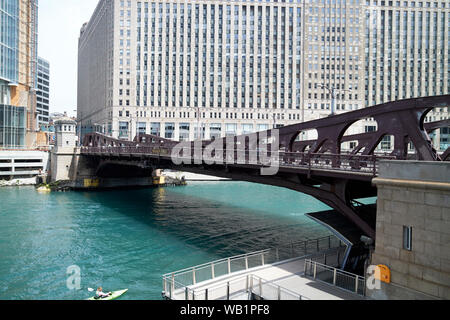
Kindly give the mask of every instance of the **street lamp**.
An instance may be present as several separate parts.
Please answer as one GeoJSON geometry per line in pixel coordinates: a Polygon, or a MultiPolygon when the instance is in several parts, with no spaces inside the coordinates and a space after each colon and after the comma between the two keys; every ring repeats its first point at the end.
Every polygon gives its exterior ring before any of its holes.
{"type": "MultiPolygon", "coordinates": [[[[332,100],[331,105],[331,115],[329,116],[335,116],[336,104],[337,96],[336,98],[337,90],[334,86],[325,85],[325,84],[320,86],[321,88],[329,90],[331,97],[332,100]]],[[[347,91],[351,92],[351,90],[347,90],[343,89],[338,91],[347,91]]]]}
{"type": "Polygon", "coordinates": [[[196,134],[194,138],[194,140],[202,140],[203,136],[203,125],[202,123],[202,128],[200,128],[200,108],[199,106],[191,108],[194,109],[196,111],[197,117],[197,130],[196,134]]]}
{"type": "Polygon", "coordinates": [[[135,128],[135,137],[131,137],[131,139],[133,139],[138,136],[139,128],[138,129],[139,121],[139,112],[137,107],[137,105],[135,109],[136,113],[135,128]]]}
{"type": "MultiPolygon", "coordinates": [[[[129,116],[130,120],[128,128],[128,140],[131,141],[132,131],[133,117],[132,112],[128,111],[129,112],[129,116]]],[[[127,111],[126,111],[124,107],[122,109],[122,118],[125,111],[125,117],[127,117],[126,114],[127,111]]],[[[120,134],[120,127],[119,129],[119,136],[120,134]]],[[[120,124],[120,121],[119,122],[120,124]]]]}

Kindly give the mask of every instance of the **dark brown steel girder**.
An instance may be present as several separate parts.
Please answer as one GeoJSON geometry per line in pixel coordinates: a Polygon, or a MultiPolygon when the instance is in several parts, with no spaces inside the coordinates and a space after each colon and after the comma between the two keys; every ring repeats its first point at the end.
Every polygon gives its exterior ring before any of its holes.
{"type": "Polygon", "coordinates": [[[378,132],[363,134],[353,137],[360,141],[359,148],[365,147],[363,155],[371,155],[383,137],[392,134],[395,138],[394,154],[398,160],[406,160],[409,140],[416,148],[419,160],[426,160],[430,161],[439,160],[436,150],[432,147],[431,140],[428,136],[424,122],[426,116],[433,108],[450,106],[450,95],[439,96],[404,100],[387,103],[331,117],[285,127],[279,129],[280,135],[280,145],[290,151],[296,151],[300,148],[311,147],[309,152],[316,153],[328,152],[340,154],[341,143],[348,140],[344,136],[347,129],[353,124],[360,120],[372,118],[378,123],[378,132]],[[295,141],[301,131],[317,130],[318,136],[316,141],[304,143],[295,141]]]}

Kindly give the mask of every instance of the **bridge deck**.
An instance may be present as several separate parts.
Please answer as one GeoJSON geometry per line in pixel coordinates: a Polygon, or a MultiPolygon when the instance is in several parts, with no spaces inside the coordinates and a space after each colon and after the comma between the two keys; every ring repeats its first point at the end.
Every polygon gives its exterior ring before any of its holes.
{"type": "MultiPolygon", "coordinates": [[[[289,164],[281,162],[282,163],[277,163],[280,172],[302,173],[304,174],[314,172],[315,175],[326,176],[330,177],[337,176],[350,176],[358,180],[366,180],[370,181],[376,176],[372,168],[365,168],[365,170],[361,170],[362,168],[356,170],[352,170],[347,168],[336,168],[331,165],[321,165],[319,166],[315,165],[311,167],[307,165],[297,164],[289,164]]],[[[146,159],[155,159],[168,161],[172,161],[172,157],[165,155],[161,155],[150,153],[124,152],[117,153],[113,152],[108,152],[108,150],[102,150],[94,151],[90,150],[87,152],[83,150],[85,155],[92,156],[115,158],[146,159]]],[[[238,163],[233,163],[231,164],[227,164],[228,167],[236,167],[260,170],[262,166],[258,164],[238,163]]],[[[185,169],[190,166],[185,164],[179,166],[179,170],[185,169]]],[[[196,167],[194,163],[192,166],[196,167]]],[[[185,160],[191,160],[190,158],[185,160]]],[[[202,169],[204,172],[205,168],[202,169]]]]}

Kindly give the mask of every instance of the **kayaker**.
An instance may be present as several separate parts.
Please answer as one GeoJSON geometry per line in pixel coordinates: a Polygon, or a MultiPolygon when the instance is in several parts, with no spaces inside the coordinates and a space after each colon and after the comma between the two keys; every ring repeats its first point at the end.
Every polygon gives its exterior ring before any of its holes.
{"type": "Polygon", "coordinates": [[[103,292],[103,288],[101,287],[99,287],[96,292],[96,298],[105,298],[111,295],[112,294],[111,292],[107,293],[105,293],[103,292]]]}

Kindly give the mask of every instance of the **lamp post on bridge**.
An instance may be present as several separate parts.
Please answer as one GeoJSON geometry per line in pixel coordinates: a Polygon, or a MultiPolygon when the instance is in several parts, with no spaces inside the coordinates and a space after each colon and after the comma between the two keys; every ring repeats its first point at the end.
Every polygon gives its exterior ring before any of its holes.
{"type": "Polygon", "coordinates": [[[200,106],[195,106],[197,107],[189,108],[187,109],[194,109],[196,113],[196,118],[197,122],[196,133],[194,136],[194,140],[202,140],[203,138],[203,124],[201,124],[200,119],[201,115],[200,114],[200,106]],[[201,129],[200,127],[201,125],[201,129]]]}
{"type": "Polygon", "coordinates": [[[342,92],[346,91],[351,92],[351,90],[347,90],[343,89],[338,91],[334,86],[334,85],[332,86],[325,84],[321,85],[320,86],[320,87],[329,91],[331,98],[331,112],[330,116],[332,116],[336,115],[336,109],[337,93],[342,91],[342,92]]]}
{"type": "MultiPolygon", "coordinates": [[[[125,118],[129,118],[129,123],[127,120],[128,125],[128,129],[127,131],[128,137],[128,141],[132,141],[132,135],[133,117],[133,113],[125,108],[126,107],[122,107],[122,119],[124,116],[124,112],[125,114],[125,118]],[[126,112],[128,112],[129,115],[127,116],[126,112]]],[[[120,137],[120,132],[121,134],[120,126],[119,128],[119,139],[120,137]]],[[[137,123],[136,125],[136,131],[137,129],[137,123]]],[[[120,125],[120,121],[119,119],[119,123],[120,125]]]]}
{"type": "Polygon", "coordinates": [[[196,107],[197,113],[197,139],[199,140],[203,140],[203,124],[201,122],[200,107],[198,106],[196,107]]]}

